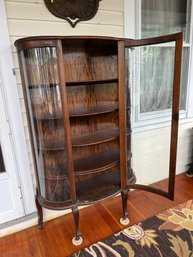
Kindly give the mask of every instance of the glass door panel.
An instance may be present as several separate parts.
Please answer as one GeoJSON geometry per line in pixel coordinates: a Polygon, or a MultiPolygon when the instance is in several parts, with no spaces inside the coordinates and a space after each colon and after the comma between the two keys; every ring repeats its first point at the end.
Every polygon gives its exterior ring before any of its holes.
{"type": "Polygon", "coordinates": [[[166,134],[162,133],[158,146],[157,138],[153,136],[149,138],[143,138],[133,144],[136,146],[138,142],[138,149],[137,152],[133,151],[136,171],[138,167],[138,162],[142,168],[141,175],[144,170],[148,170],[150,166],[154,170],[157,182],[160,178],[160,174],[161,174],[168,178],[168,188],[164,189],[143,185],[141,184],[129,185],[129,188],[146,190],[173,199],[174,195],[174,190],[176,163],[177,139],[178,128],[179,110],[180,83],[182,48],[182,33],[161,37],[138,40],[128,40],[126,43],[126,51],[127,61],[126,66],[130,73],[128,75],[127,86],[133,85],[137,84],[137,90],[140,90],[140,99],[135,103],[141,113],[141,120],[143,117],[143,113],[148,114],[149,119],[153,117],[156,119],[161,116],[159,111],[167,111],[168,121],[170,121],[171,127],[166,134]],[[148,148],[149,152],[142,150],[148,148]],[[135,56],[134,61],[131,59],[135,56]],[[135,55],[131,54],[135,51],[135,55]],[[130,50],[132,46],[132,51],[130,50]]]}

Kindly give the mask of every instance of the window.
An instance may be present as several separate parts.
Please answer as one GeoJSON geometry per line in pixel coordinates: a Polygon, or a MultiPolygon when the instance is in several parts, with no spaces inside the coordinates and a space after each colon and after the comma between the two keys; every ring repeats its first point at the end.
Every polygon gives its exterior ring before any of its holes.
{"type": "MultiPolygon", "coordinates": [[[[132,101],[134,108],[133,112],[133,118],[136,125],[154,124],[166,122],[169,120],[169,116],[171,112],[172,96],[173,71],[174,51],[174,46],[173,42],[168,44],[142,47],[140,49],[136,48],[129,51],[128,56],[130,59],[130,73],[132,84],[132,101]]],[[[191,24],[190,21],[192,5],[191,4],[191,0],[137,0],[135,3],[135,18],[128,23],[127,21],[125,26],[132,22],[135,26],[135,38],[145,38],[181,32],[183,32],[184,41],[183,48],[182,72],[181,81],[181,96],[180,103],[181,117],[186,117],[188,104],[187,98],[188,92],[188,82],[189,73],[191,36],[190,29],[191,24]]],[[[127,3],[125,12],[127,12],[127,3]]]]}

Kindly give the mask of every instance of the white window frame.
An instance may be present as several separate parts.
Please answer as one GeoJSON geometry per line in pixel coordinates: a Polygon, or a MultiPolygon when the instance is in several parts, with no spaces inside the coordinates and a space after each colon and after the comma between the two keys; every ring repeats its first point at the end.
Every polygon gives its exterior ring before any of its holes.
{"type": "MultiPolygon", "coordinates": [[[[132,117],[133,131],[135,132],[164,127],[171,125],[170,119],[171,121],[170,115],[171,111],[168,110],[153,112],[142,114],[139,113],[139,88],[131,88],[132,117]]],[[[126,38],[131,38],[138,39],[140,34],[141,28],[141,0],[124,0],[124,14],[125,28],[124,30],[126,38]]],[[[192,34],[193,27],[193,0],[192,1],[191,7],[190,36],[190,42],[185,44],[184,43],[184,47],[189,47],[190,51],[189,65],[189,69],[187,81],[187,92],[186,107],[186,111],[180,111],[180,124],[189,122],[193,121],[193,72],[193,52],[192,46],[193,40],[192,41],[193,33],[192,34]]],[[[132,78],[132,70],[130,73],[132,78]]]]}
{"type": "Polygon", "coordinates": [[[26,142],[21,110],[18,92],[16,79],[14,73],[14,67],[10,41],[9,38],[9,34],[7,20],[5,5],[5,1],[0,0],[0,53],[1,59],[0,63],[1,77],[3,86],[3,90],[5,98],[7,113],[9,118],[10,126],[11,133],[13,141],[13,148],[15,156],[17,169],[22,192],[25,215],[31,214],[36,211],[35,203],[34,198],[34,193],[31,174],[26,142]]]}

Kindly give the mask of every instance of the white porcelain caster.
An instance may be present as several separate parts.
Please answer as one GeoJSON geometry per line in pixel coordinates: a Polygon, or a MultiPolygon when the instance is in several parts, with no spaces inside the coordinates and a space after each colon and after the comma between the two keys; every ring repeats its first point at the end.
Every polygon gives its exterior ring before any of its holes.
{"type": "Polygon", "coordinates": [[[82,236],[77,237],[79,238],[74,237],[72,240],[72,244],[76,246],[81,245],[83,241],[83,240],[82,236]]]}
{"type": "Polygon", "coordinates": [[[120,218],[120,223],[123,225],[128,225],[130,222],[131,221],[127,218],[120,218]]]}

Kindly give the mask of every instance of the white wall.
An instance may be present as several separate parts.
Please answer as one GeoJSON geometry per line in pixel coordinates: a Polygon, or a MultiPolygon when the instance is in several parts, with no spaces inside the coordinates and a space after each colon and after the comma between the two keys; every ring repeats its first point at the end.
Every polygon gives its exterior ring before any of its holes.
{"type": "MultiPolygon", "coordinates": [[[[137,182],[140,183],[148,184],[164,179],[168,177],[169,165],[170,143],[170,127],[164,127],[166,128],[161,128],[138,133],[134,133],[132,139],[133,164],[133,168],[136,174],[137,182]]],[[[177,162],[176,173],[179,174],[183,172],[187,169],[187,164],[191,163],[193,159],[193,148],[192,144],[193,140],[193,121],[188,123],[182,124],[179,126],[178,141],[177,162]]]]}

